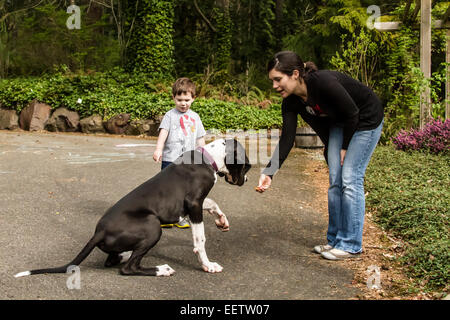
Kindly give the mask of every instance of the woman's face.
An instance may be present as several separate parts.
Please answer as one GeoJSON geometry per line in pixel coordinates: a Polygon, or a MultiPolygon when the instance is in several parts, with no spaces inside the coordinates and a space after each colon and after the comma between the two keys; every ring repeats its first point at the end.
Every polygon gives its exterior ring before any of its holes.
{"type": "Polygon", "coordinates": [[[269,72],[269,78],[273,83],[273,88],[284,98],[288,97],[291,94],[295,92],[299,84],[298,77],[298,71],[294,69],[294,73],[290,76],[274,69],[269,72]]]}

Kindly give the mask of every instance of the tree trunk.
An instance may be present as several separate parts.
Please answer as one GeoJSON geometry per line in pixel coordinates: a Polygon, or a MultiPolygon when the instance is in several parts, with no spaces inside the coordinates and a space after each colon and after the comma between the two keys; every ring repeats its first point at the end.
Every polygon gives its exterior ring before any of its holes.
{"type": "Polygon", "coordinates": [[[284,0],[276,0],[276,12],[275,10],[276,18],[276,29],[275,33],[276,39],[276,47],[278,51],[282,49],[282,45],[283,25],[283,18],[284,0]]]}

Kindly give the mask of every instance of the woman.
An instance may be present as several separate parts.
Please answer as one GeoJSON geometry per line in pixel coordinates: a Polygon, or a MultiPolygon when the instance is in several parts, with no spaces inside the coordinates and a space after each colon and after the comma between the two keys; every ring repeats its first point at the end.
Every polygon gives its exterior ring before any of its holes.
{"type": "Polygon", "coordinates": [[[342,73],[334,71],[320,70],[311,62],[304,63],[298,55],[290,51],[284,51],[276,54],[268,65],[269,78],[273,83],[273,88],[283,97],[282,108],[283,125],[280,140],[270,162],[261,174],[257,191],[263,192],[270,187],[274,175],[288,155],[294,143],[298,113],[318,135],[325,146],[324,154],[328,164],[330,184],[328,194],[329,223],[327,233],[327,244],[314,246],[314,251],[321,254],[325,259],[337,260],[355,257],[362,251],[362,238],[365,208],[364,179],[365,171],[381,134],[383,122],[383,108],[380,100],[370,88],[342,73]]]}

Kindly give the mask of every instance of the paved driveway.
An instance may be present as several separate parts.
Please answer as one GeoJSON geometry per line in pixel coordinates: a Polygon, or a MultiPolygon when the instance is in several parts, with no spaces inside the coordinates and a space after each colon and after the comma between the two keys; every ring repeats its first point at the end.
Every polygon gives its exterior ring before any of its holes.
{"type": "Polygon", "coordinates": [[[311,201],[315,196],[302,169],[302,157],[306,156],[304,152],[294,150],[277,176],[271,191],[261,195],[254,191],[261,170],[255,165],[250,172],[249,182],[242,187],[231,186],[221,179],[209,194],[228,216],[231,227],[228,233],[217,231],[212,217],[205,216],[206,247],[209,259],[223,265],[224,271],[219,274],[208,274],[202,271],[193,252],[191,230],[165,229],[161,240],[143,259],[143,266],[168,264],[177,272],[170,278],[119,276],[117,268],[104,269],[103,265],[106,255],[97,248],[80,266],[80,289],[67,289],[68,274],[41,275],[13,278],[15,273],[36,268],[60,266],[69,262],[89,240],[99,219],[107,209],[124,195],[159,171],[159,166],[151,158],[156,140],[71,134],[36,133],[0,131],[0,299],[264,299],[347,299],[355,296],[359,292],[350,286],[352,272],[311,252],[312,246],[323,243],[327,223],[326,217],[301,206],[302,202],[311,201]]]}

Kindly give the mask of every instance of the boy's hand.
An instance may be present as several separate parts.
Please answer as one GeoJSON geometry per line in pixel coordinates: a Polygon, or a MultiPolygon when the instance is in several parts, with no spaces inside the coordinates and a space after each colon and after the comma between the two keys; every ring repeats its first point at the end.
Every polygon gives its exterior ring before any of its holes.
{"type": "Polygon", "coordinates": [[[153,157],[154,161],[159,162],[163,161],[162,160],[162,152],[169,133],[169,131],[163,128],[159,130],[160,131],[157,142],[156,148],[154,152],[153,157]]]}
{"type": "Polygon", "coordinates": [[[159,162],[161,162],[162,158],[162,151],[157,149],[154,153],[153,156],[154,161],[159,162]]]}

